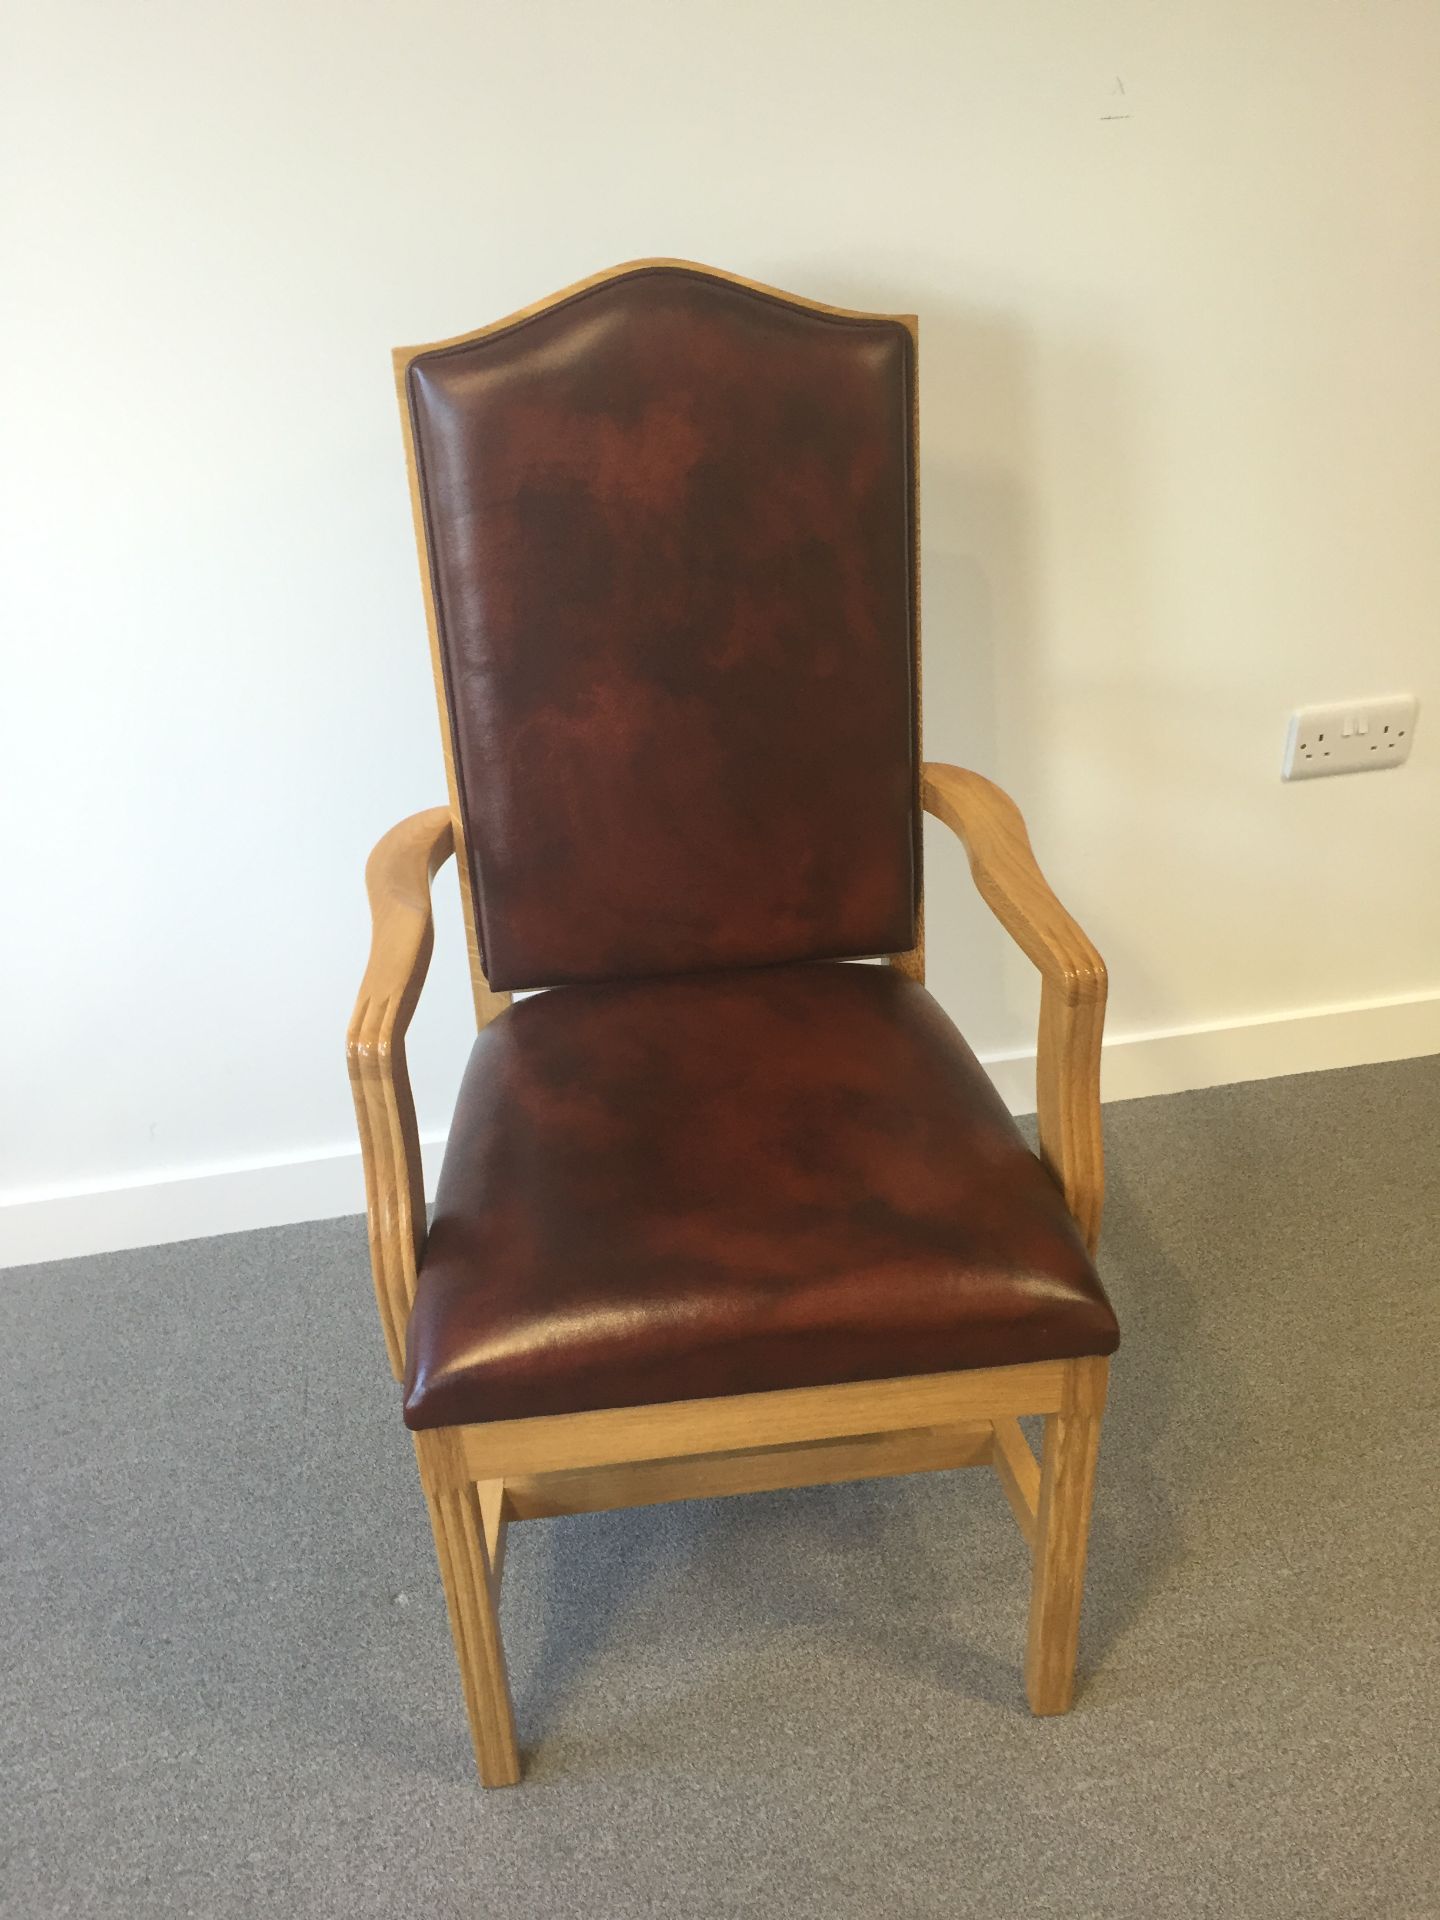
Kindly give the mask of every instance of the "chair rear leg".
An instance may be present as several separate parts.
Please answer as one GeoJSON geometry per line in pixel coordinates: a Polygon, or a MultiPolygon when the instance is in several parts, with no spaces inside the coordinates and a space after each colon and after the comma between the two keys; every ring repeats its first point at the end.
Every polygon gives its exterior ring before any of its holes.
{"type": "Polygon", "coordinates": [[[473,1484],[438,1486],[427,1472],[426,1449],[418,1447],[421,1468],[480,1777],[486,1788],[513,1785],[520,1779],[520,1769],[512,1705],[498,1618],[498,1567],[492,1559],[486,1528],[479,1489],[473,1484]]]}
{"type": "Polygon", "coordinates": [[[1104,1358],[1072,1361],[1066,1410],[1046,1416],[1025,1670],[1026,1688],[1032,1712],[1040,1716],[1066,1713],[1072,1702],[1089,1529],[1108,1369],[1104,1358]]]}

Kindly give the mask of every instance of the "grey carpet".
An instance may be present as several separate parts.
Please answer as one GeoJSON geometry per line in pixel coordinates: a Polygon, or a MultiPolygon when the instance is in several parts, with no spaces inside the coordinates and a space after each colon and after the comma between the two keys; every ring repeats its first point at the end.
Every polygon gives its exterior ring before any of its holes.
{"type": "Polygon", "coordinates": [[[1105,1918],[1440,1915],[1437,1367],[1440,1059],[1136,1102],[1108,1110],[1112,1194],[1102,1261],[1124,1326],[1102,1461],[1078,1705],[1067,1720],[1033,1722],[1019,1688],[1026,1557],[993,1475],[972,1472],[530,1525],[512,1530],[504,1609],[528,1779],[488,1796],[476,1785],[423,1505],[380,1348],[359,1221],[326,1222],[0,1275],[6,1493],[0,1818],[9,1830],[0,1893],[7,1916],[506,1916],[506,1920],[700,1916],[1105,1918]]]}

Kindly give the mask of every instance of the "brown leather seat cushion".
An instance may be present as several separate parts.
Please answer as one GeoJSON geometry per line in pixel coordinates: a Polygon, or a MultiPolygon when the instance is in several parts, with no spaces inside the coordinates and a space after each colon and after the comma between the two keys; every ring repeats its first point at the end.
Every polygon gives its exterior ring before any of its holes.
{"type": "Polygon", "coordinates": [[[413,1428],[457,1424],[1113,1352],[1119,1340],[1115,1317],[1053,1179],[1030,1152],[964,1040],[929,994],[886,967],[822,964],[558,989],[511,1007],[477,1038],[458,1102],[409,1331],[405,1418],[413,1428]]]}

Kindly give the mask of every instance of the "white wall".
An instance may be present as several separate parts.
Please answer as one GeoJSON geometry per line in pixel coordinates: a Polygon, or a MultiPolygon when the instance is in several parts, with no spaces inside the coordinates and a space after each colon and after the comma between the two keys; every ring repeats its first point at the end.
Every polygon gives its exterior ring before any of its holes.
{"type": "MultiPolygon", "coordinates": [[[[599,267],[644,254],[681,254],[839,303],[921,314],[927,749],[992,772],[1022,800],[1045,863],[1112,963],[1114,1036],[1214,1030],[1114,1049],[1111,1093],[1440,1047],[1440,644],[1440,165],[1440,10],[1432,0],[1031,0],[764,3],[234,0],[56,1],[12,19],[6,258],[20,299],[6,362],[12,609],[6,620],[5,1183],[12,1259],[359,1207],[341,1034],[366,944],[360,865],[385,825],[444,796],[387,354],[390,346],[464,330],[599,267]],[[1399,689],[1429,704],[1408,769],[1285,788],[1277,768],[1291,703],[1399,689]]],[[[985,1054],[1029,1046],[1034,983],[965,898],[962,860],[931,830],[932,982],[985,1054]]],[[[457,909],[445,883],[437,964],[412,1051],[423,1126],[440,1132],[467,1037],[457,909]]]]}

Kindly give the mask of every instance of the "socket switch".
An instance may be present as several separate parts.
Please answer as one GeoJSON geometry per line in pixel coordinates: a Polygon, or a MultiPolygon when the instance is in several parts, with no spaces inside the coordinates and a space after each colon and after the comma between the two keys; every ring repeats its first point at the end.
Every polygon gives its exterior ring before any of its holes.
{"type": "Polygon", "coordinates": [[[1409,756],[1418,718],[1418,700],[1413,696],[1401,695],[1299,708],[1292,714],[1282,769],[1282,780],[1291,781],[1400,766],[1409,756]]]}

